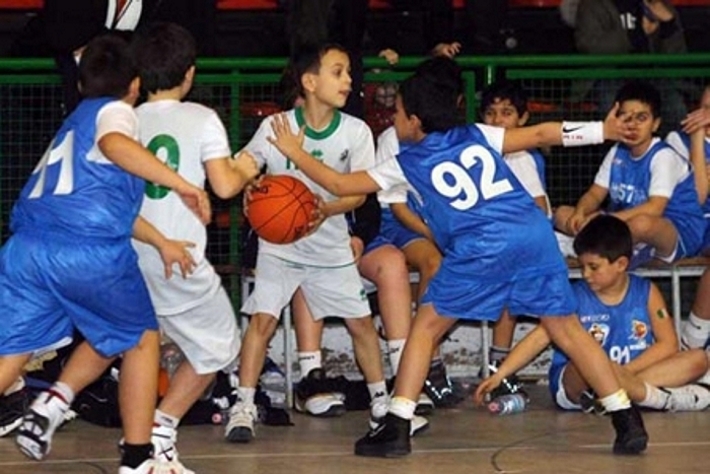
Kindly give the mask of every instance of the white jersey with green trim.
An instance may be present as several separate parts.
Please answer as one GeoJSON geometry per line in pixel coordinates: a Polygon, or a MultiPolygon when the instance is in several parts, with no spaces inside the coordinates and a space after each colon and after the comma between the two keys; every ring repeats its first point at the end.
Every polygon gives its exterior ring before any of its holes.
{"type": "MultiPolygon", "coordinates": [[[[209,261],[204,257],[207,238],[205,227],[175,192],[152,183],[146,183],[146,190],[140,214],[168,238],[193,242],[197,245],[190,250],[197,264],[194,272],[187,278],[180,276],[178,266],[173,267],[174,275],[170,280],[165,280],[163,263],[157,250],[148,245],[134,241],[134,246],[139,256],[139,264],[146,280],[156,312],[160,315],[176,314],[194,308],[212,296],[219,288],[220,280],[209,261]]],[[[143,104],[136,109],[139,120],[140,141],[191,184],[204,188],[206,176],[204,163],[212,159],[229,158],[231,153],[225,129],[216,112],[200,104],[173,100],[162,100],[143,104]]]]}
{"type": "MultiPolygon", "coordinates": [[[[343,173],[367,169],[374,165],[374,142],[370,128],[364,121],[336,110],[332,120],[326,128],[318,131],[306,127],[303,149],[336,171],[343,173]]],[[[287,261],[304,265],[327,267],[334,267],[351,264],[353,260],[347,224],[344,215],[338,215],[327,218],[316,232],[291,244],[278,245],[259,239],[259,252],[267,253],[287,261]]],[[[256,159],[261,167],[266,165],[268,175],[290,175],[302,180],[314,193],[319,195],[327,202],[339,199],[308,178],[285,156],[267,140],[274,135],[271,126],[271,117],[267,117],[244,149],[250,152],[256,159]]],[[[302,108],[298,108],[285,112],[294,133],[305,124],[302,108]]]]}

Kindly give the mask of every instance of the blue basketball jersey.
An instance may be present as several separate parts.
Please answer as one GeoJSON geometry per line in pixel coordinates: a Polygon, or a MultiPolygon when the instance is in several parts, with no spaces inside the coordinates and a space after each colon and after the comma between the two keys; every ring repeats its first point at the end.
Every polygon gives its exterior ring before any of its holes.
{"type": "Polygon", "coordinates": [[[96,159],[100,154],[94,152],[97,116],[102,107],[115,99],[109,97],[83,100],[74,112],[66,119],[21,192],[12,212],[11,227],[13,232],[30,229],[38,229],[73,238],[106,239],[129,238],[142,201],[144,186],[143,180],[128,173],[112,163],[100,162],[96,159]]]}
{"type": "Polygon", "coordinates": [[[482,131],[475,124],[450,130],[445,133],[432,133],[416,145],[404,149],[396,158],[407,180],[421,196],[419,211],[430,227],[448,263],[447,270],[465,275],[469,278],[501,282],[559,271],[566,271],[566,266],[560,254],[548,220],[508,167],[498,150],[490,145],[482,131]]]}
{"type": "MultiPolygon", "coordinates": [[[[657,141],[641,159],[633,159],[629,148],[622,144],[618,145],[615,157],[610,172],[609,195],[610,202],[609,210],[613,212],[635,207],[648,201],[651,181],[651,164],[654,156],[661,150],[667,149],[674,150],[669,145],[662,141],[657,141]]],[[[689,171],[688,176],[677,184],[666,206],[663,215],[673,223],[680,236],[680,251],[677,256],[681,257],[695,254],[700,250],[706,225],[701,208],[698,202],[694,179],[690,163],[685,160],[689,171]]]]}
{"type": "MultiPolygon", "coordinates": [[[[617,305],[611,306],[604,304],[590,288],[585,281],[578,281],[573,286],[579,304],[578,316],[583,326],[601,345],[612,361],[624,365],[636,358],[654,343],[654,339],[647,307],[650,293],[650,281],[630,273],[629,287],[623,301],[617,305]]],[[[552,381],[553,373],[558,373],[569,361],[565,354],[554,348],[550,371],[552,381]]]]}

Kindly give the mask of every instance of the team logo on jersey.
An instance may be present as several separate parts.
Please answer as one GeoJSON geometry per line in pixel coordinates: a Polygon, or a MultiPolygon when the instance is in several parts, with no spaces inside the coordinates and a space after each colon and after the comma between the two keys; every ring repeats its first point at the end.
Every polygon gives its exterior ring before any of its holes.
{"type": "Polygon", "coordinates": [[[340,163],[341,162],[345,162],[348,159],[349,155],[349,149],[345,149],[341,154],[339,158],[340,163]]]}
{"type": "Polygon", "coordinates": [[[648,325],[641,321],[633,319],[632,322],[632,338],[636,340],[640,340],[645,339],[648,333],[648,325]]]}
{"type": "Polygon", "coordinates": [[[588,331],[591,336],[602,346],[605,344],[607,337],[610,331],[609,326],[605,324],[594,323],[590,327],[588,331]]]}
{"type": "Polygon", "coordinates": [[[367,301],[367,299],[368,299],[366,290],[363,287],[360,291],[360,297],[361,301],[367,301]]]}

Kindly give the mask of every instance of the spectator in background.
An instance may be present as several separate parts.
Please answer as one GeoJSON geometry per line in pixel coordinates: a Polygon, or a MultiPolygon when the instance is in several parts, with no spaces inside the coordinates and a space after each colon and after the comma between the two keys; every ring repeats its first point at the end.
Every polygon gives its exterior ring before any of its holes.
{"type": "MultiPolygon", "coordinates": [[[[664,53],[686,53],[687,49],[683,31],[676,9],[670,4],[669,0],[580,0],[576,13],[575,40],[578,51],[582,53],[595,54],[664,53]]],[[[664,93],[664,111],[663,122],[667,127],[676,128],[681,120],[686,114],[686,108],[677,81],[659,80],[653,83],[664,93]]],[[[590,98],[598,103],[599,110],[605,113],[611,108],[615,92],[622,85],[623,79],[579,83],[574,86],[573,96],[582,97],[591,93],[590,98]]]]}
{"type": "Polygon", "coordinates": [[[46,43],[55,59],[64,84],[64,94],[63,107],[66,115],[78,104],[80,96],[77,86],[78,80],[78,59],[83,49],[90,39],[109,30],[132,31],[152,20],[172,21],[185,27],[202,42],[198,45],[199,54],[209,54],[209,42],[211,27],[214,23],[213,14],[216,10],[216,0],[71,0],[45,0],[45,5],[38,20],[43,28],[46,43]]]}

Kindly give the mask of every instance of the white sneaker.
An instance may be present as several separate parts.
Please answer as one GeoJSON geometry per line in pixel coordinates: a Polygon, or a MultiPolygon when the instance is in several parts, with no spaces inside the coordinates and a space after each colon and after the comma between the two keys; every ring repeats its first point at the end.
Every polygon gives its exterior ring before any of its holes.
{"type": "Polygon", "coordinates": [[[422,416],[414,415],[411,421],[410,426],[410,437],[413,437],[429,428],[429,420],[422,416]]]}
{"type": "Polygon", "coordinates": [[[225,429],[225,437],[229,442],[242,443],[248,443],[254,438],[255,434],[254,425],[257,418],[257,409],[255,404],[238,401],[231,407],[229,414],[229,419],[225,429]]]}
{"type": "Polygon", "coordinates": [[[415,413],[419,415],[425,415],[429,414],[433,411],[435,407],[434,403],[430,397],[426,393],[422,392],[419,396],[415,413]]]}
{"type": "Polygon", "coordinates": [[[346,411],[345,405],[343,400],[344,396],[336,393],[319,393],[307,398],[305,400],[298,396],[295,397],[294,407],[296,411],[318,417],[335,417],[343,415],[346,411]]]}
{"type": "Polygon", "coordinates": [[[36,460],[41,460],[50,452],[52,437],[57,428],[64,422],[65,416],[69,409],[69,405],[53,391],[45,391],[40,394],[30,407],[29,411],[24,416],[16,437],[16,442],[24,455],[36,460]]]}
{"type": "Polygon", "coordinates": [[[390,396],[381,396],[373,400],[370,405],[371,409],[369,423],[370,428],[374,430],[384,422],[384,419],[388,412],[389,408],[390,400],[390,396]]]}
{"type": "Polygon", "coordinates": [[[151,440],[154,450],[153,458],[164,463],[178,463],[182,469],[181,473],[188,474],[195,474],[194,471],[188,469],[181,465],[178,459],[179,455],[175,445],[177,442],[177,430],[173,428],[160,425],[155,425],[152,430],[151,440]]]}
{"type": "Polygon", "coordinates": [[[700,411],[704,410],[710,406],[710,387],[696,383],[692,383],[681,387],[666,389],[670,394],[668,405],[668,410],[673,411],[700,411]]]}
{"type": "Polygon", "coordinates": [[[194,474],[194,472],[186,469],[180,463],[175,461],[171,462],[162,462],[155,459],[150,459],[145,461],[140,465],[134,469],[122,465],[119,469],[118,474],[194,474]]]}

